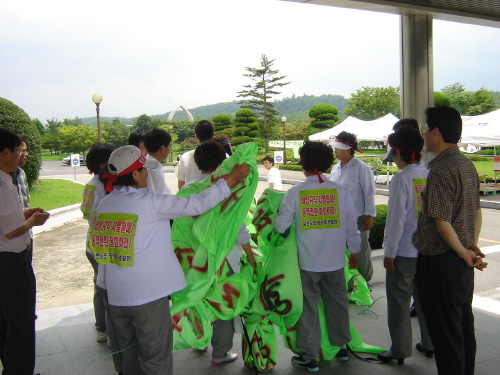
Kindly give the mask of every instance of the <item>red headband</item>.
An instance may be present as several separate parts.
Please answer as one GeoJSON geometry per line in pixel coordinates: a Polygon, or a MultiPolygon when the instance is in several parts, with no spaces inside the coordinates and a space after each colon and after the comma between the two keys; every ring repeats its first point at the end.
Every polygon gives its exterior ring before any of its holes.
{"type": "Polygon", "coordinates": [[[118,179],[118,177],[126,175],[131,173],[138,169],[142,168],[146,161],[146,157],[142,155],[133,163],[133,164],[128,167],[118,174],[117,175],[107,174],[102,175],[102,178],[107,178],[106,182],[105,189],[108,193],[112,191],[113,189],[113,185],[118,179]]]}
{"type": "Polygon", "coordinates": [[[360,153],[364,153],[363,152],[359,150],[354,148],[353,145],[348,142],[343,140],[339,138],[335,138],[335,142],[338,142],[346,145],[358,152],[360,153]]]}
{"type": "MultiPolygon", "coordinates": [[[[321,173],[316,169],[318,168],[314,168],[314,169],[306,171],[309,174],[314,174],[318,176],[319,183],[323,183],[324,181],[322,177],[321,178],[321,173]]],[[[304,164],[304,160],[301,156],[300,158],[300,164],[302,165],[304,164]]]]}

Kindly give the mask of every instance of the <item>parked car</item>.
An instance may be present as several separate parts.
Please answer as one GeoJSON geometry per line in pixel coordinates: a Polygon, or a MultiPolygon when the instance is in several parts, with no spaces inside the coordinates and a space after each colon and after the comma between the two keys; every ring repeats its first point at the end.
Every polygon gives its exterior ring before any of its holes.
{"type": "MultiPolygon", "coordinates": [[[[62,163],[65,165],[70,165],[71,163],[71,155],[67,155],[69,156],[62,158],[62,163]]],[[[86,164],[85,156],[81,155],[79,155],[80,162],[80,166],[81,165],[85,166],[86,164]]]]}

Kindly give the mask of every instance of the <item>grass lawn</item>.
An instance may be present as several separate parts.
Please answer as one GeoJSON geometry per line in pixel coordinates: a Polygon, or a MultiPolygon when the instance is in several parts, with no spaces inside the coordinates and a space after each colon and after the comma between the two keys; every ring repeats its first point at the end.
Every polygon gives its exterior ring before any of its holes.
{"type": "Polygon", "coordinates": [[[47,154],[43,154],[42,157],[42,161],[61,161],[63,157],[65,157],[69,155],[67,154],[53,154],[51,155],[47,154]]]}
{"type": "Polygon", "coordinates": [[[30,206],[34,208],[36,207],[40,207],[47,211],[53,209],[75,204],[77,203],[81,203],[82,197],[83,185],[75,183],[71,181],[50,179],[40,179],[41,183],[38,185],[33,185],[30,191],[30,206]]]}

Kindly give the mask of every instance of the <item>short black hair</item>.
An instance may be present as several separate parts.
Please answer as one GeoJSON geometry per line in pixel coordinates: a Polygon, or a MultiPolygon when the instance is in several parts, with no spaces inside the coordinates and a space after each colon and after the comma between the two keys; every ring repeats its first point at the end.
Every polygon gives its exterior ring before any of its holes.
{"type": "Polygon", "coordinates": [[[311,172],[315,169],[321,172],[326,172],[330,168],[333,163],[334,159],[333,149],[330,145],[320,141],[305,141],[303,146],[299,150],[300,158],[302,165],[303,170],[307,172],[311,172]]]}
{"type": "Polygon", "coordinates": [[[146,133],[147,132],[143,129],[136,129],[129,135],[128,142],[129,145],[133,145],[137,147],[139,147],[140,142],[144,142],[144,137],[146,133]]]}
{"type": "Polygon", "coordinates": [[[116,147],[110,144],[104,143],[94,143],[91,147],[86,157],[86,161],[87,167],[89,171],[95,174],[101,174],[101,165],[107,163],[111,154],[116,148],[116,147]]]}
{"type": "Polygon", "coordinates": [[[268,155],[267,155],[263,158],[263,162],[267,161],[266,160],[273,164],[274,166],[274,158],[272,156],[268,155]]]}
{"type": "Polygon", "coordinates": [[[16,148],[20,146],[21,142],[19,136],[12,132],[6,129],[2,128],[0,128],[0,152],[7,148],[12,152],[13,152],[17,149],[16,148]]]}
{"type": "Polygon", "coordinates": [[[153,128],[146,133],[144,137],[144,145],[148,153],[153,153],[158,151],[163,144],[167,148],[170,144],[172,139],[169,133],[163,129],[159,128],[153,128]]]}
{"type": "Polygon", "coordinates": [[[402,125],[396,132],[389,135],[388,138],[388,142],[390,146],[395,146],[400,150],[401,160],[409,164],[415,162],[419,162],[421,158],[421,152],[423,148],[424,141],[419,131],[413,127],[406,125],[402,125]],[[412,153],[414,159],[412,161],[412,153]]]}
{"type": "Polygon", "coordinates": [[[201,171],[215,171],[219,166],[226,158],[226,153],[224,149],[221,144],[212,140],[207,140],[209,141],[202,142],[196,149],[194,153],[194,159],[196,164],[201,171]]]}
{"type": "Polygon", "coordinates": [[[345,131],[343,131],[337,135],[336,138],[341,139],[341,140],[349,143],[352,147],[353,148],[349,149],[351,155],[354,155],[356,149],[358,149],[358,143],[356,135],[353,134],[345,131]]]}
{"type": "Polygon", "coordinates": [[[202,142],[212,139],[215,131],[214,126],[210,121],[206,120],[201,120],[196,123],[195,128],[194,127],[196,137],[198,137],[199,141],[202,142]]]}
{"type": "Polygon", "coordinates": [[[450,143],[455,144],[459,142],[462,132],[462,120],[459,112],[454,108],[446,106],[440,106],[436,107],[430,107],[426,109],[426,122],[430,130],[431,129],[438,128],[445,143],[450,143]]]}
{"type": "Polygon", "coordinates": [[[418,122],[416,119],[410,118],[405,118],[397,121],[393,126],[393,131],[397,131],[400,127],[405,126],[409,126],[414,128],[418,130],[419,128],[418,122]]]}

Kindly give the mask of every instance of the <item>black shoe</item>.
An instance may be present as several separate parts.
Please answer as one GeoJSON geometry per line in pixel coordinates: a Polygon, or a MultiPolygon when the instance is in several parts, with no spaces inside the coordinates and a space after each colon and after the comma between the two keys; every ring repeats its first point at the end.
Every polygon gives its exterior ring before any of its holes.
{"type": "Polygon", "coordinates": [[[387,350],[386,352],[378,353],[377,355],[377,359],[383,363],[387,363],[392,360],[397,360],[398,365],[400,365],[404,364],[404,358],[401,358],[391,357],[383,355],[383,353],[387,353],[387,350]]]}
{"type": "Polygon", "coordinates": [[[319,370],[318,364],[316,359],[311,360],[307,362],[300,356],[293,356],[291,360],[292,365],[296,367],[303,368],[307,369],[310,372],[318,372],[319,370]]]}
{"type": "Polygon", "coordinates": [[[347,349],[342,347],[336,355],[337,360],[341,362],[346,362],[349,360],[348,355],[347,349]]]}
{"type": "Polygon", "coordinates": [[[432,350],[427,350],[423,348],[421,343],[419,341],[416,345],[416,349],[420,352],[424,353],[427,356],[425,357],[432,358],[434,355],[434,351],[432,350]]]}

